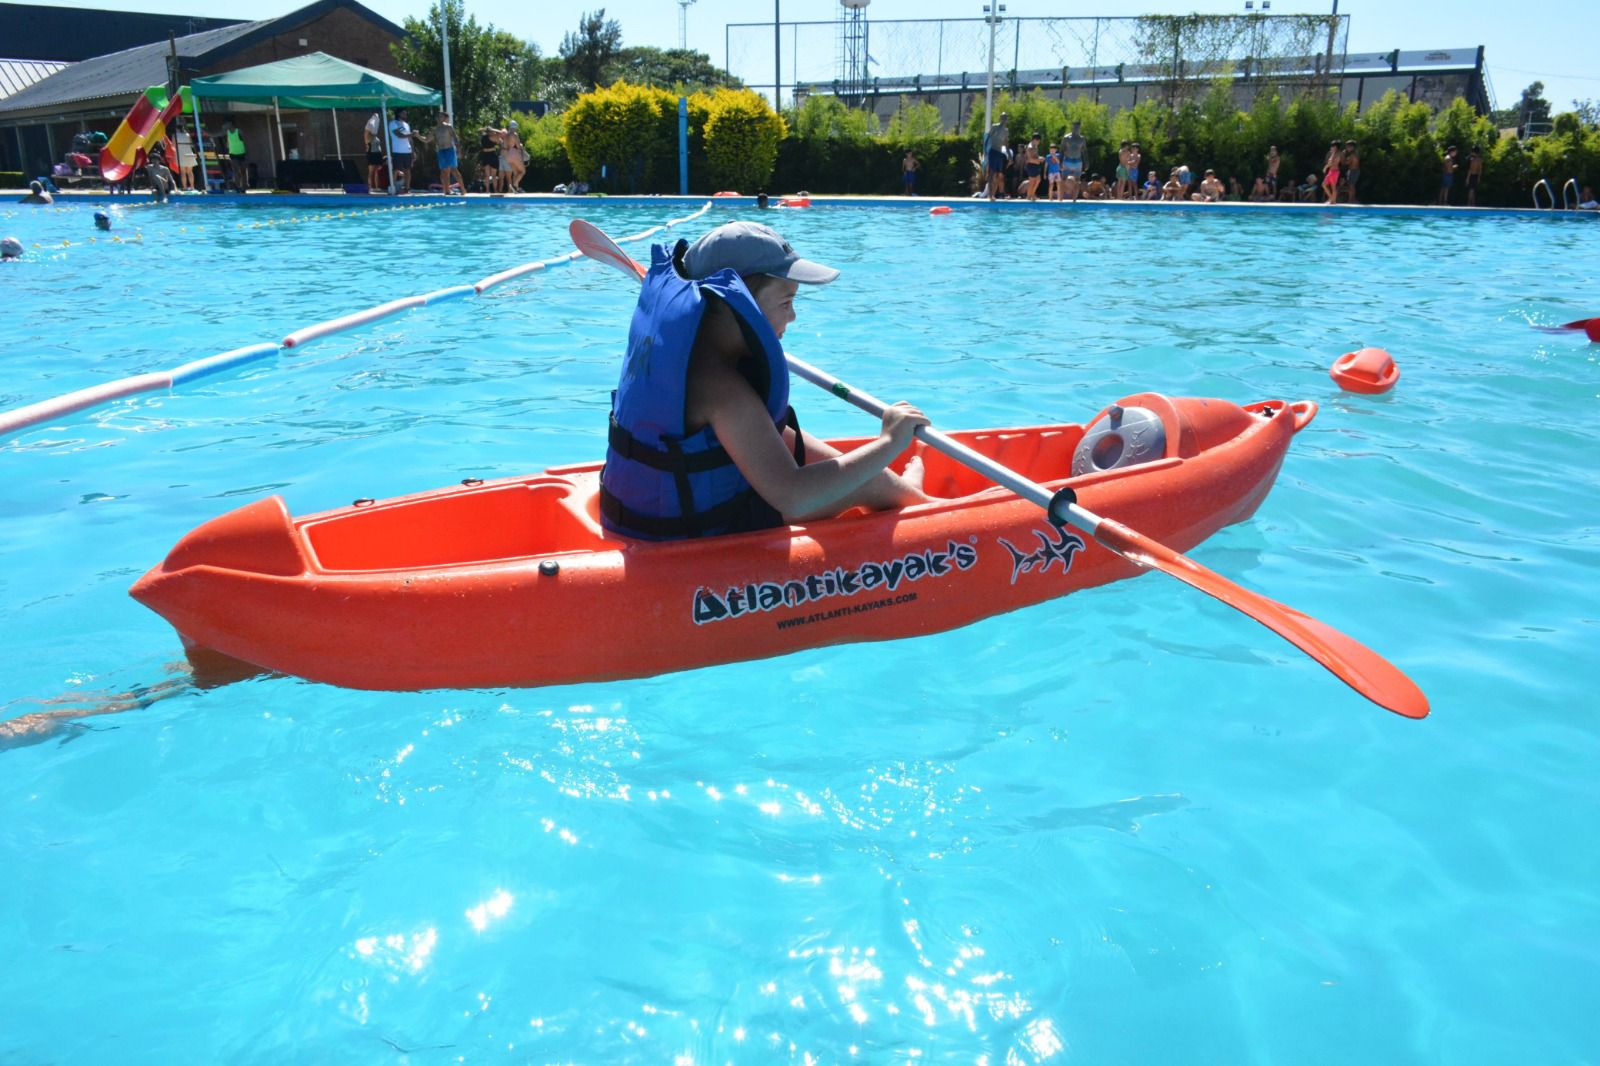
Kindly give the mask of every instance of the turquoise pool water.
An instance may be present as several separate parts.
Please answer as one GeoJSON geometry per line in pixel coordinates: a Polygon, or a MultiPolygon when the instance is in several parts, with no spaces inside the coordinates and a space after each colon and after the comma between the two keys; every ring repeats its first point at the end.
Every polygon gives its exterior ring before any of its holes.
{"type": "MultiPolygon", "coordinates": [[[[888,399],[913,398],[945,427],[1079,420],[1130,391],[1319,401],[1261,512],[1192,553],[1214,569],[1348,631],[1401,664],[1432,697],[1433,717],[1411,723],[1369,705],[1259,626],[1157,574],[942,634],[624,683],[532,690],[372,694],[271,678],[157,700],[0,753],[0,1062],[357,1062],[1592,1063],[1600,973],[1600,733],[1591,678],[1600,625],[1599,345],[1528,328],[1599,313],[1600,225],[1547,220],[1294,213],[811,210],[773,216],[801,252],[845,269],[838,284],[802,297],[789,349],[888,399]],[[1386,398],[1341,395],[1325,373],[1336,355],[1368,343],[1390,349],[1405,376],[1386,398]]],[[[0,439],[0,719],[93,702],[173,678],[178,639],[124,590],[199,521],[274,491],[299,512],[595,457],[634,289],[617,273],[580,263],[319,342],[235,374],[117,404],[0,439]]],[[[27,262],[0,266],[5,332],[0,409],[263,340],[316,321],[566,251],[567,209],[444,208],[325,219],[322,207],[123,207],[115,233],[139,243],[90,243],[90,206],[0,210],[0,228],[31,245],[27,262]]],[[[852,407],[800,391],[807,427],[835,435],[871,430],[852,407]]],[[[583,207],[609,233],[632,233],[684,209],[583,207]]],[[[615,618],[605,637],[642,636],[615,618]]]]}

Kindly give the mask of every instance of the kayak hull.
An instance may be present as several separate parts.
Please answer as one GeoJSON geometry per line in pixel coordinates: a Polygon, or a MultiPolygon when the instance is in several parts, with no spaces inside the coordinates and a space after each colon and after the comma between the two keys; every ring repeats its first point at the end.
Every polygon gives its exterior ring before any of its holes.
{"type": "MultiPolygon", "coordinates": [[[[595,518],[599,463],[553,469],[537,475],[460,485],[293,519],[277,495],[248,505],[196,528],[132,587],[131,595],[168,619],[190,648],[210,650],[266,669],[347,687],[390,690],[531,686],[640,677],[848,642],[896,639],[938,632],[1136,574],[1136,567],[1077,532],[1052,528],[1040,509],[919,445],[931,493],[954,497],[896,512],[852,513],[825,521],[718,538],[660,543],[630,542],[603,532],[595,518]]],[[[1185,552],[1222,527],[1249,518],[1270,489],[1293,436],[1315,413],[1314,405],[1269,401],[1243,408],[1218,400],[1174,400],[1143,393],[1122,403],[1161,404],[1170,423],[1167,455],[1147,464],[1068,478],[1072,452],[1085,431],[1073,425],[956,433],[954,437],[1053,488],[1069,483],[1085,507],[1185,552]]]]}

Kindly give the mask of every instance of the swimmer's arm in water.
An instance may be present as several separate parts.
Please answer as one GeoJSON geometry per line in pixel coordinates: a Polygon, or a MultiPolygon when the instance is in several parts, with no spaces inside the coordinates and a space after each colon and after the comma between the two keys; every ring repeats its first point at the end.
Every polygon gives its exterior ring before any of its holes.
{"type": "Polygon", "coordinates": [[[758,395],[742,377],[724,373],[702,381],[698,396],[718,439],[755,490],[789,521],[799,522],[833,515],[849,507],[859,505],[877,509],[905,506],[930,500],[916,484],[885,469],[910,445],[916,426],[929,424],[926,416],[906,403],[897,404],[886,411],[880,436],[874,441],[843,455],[807,434],[807,457],[822,456],[799,467],[758,395]]]}

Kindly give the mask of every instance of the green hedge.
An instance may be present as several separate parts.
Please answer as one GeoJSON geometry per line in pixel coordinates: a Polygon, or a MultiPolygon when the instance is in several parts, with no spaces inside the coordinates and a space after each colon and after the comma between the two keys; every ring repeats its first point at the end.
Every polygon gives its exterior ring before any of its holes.
{"type": "MultiPolygon", "coordinates": [[[[1456,144],[1462,164],[1450,202],[1463,204],[1465,158],[1474,145],[1484,153],[1484,174],[1477,199],[1480,206],[1528,206],[1532,183],[1546,176],[1558,192],[1567,179],[1600,188],[1600,129],[1580,127],[1576,115],[1559,115],[1552,134],[1523,144],[1506,139],[1460,98],[1439,112],[1391,91],[1362,113],[1353,104],[1341,109],[1331,97],[1301,96],[1286,103],[1274,92],[1263,92],[1246,112],[1236,108],[1231,81],[1221,79],[1200,99],[1173,109],[1153,98],[1113,115],[1107,107],[1082,97],[1064,103],[1037,90],[1024,94],[997,93],[994,112],[1008,111],[1014,143],[1037,131],[1053,143],[1077,120],[1088,142],[1086,173],[1114,174],[1121,139],[1140,141],[1146,170],[1153,166],[1162,176],[1181,163],[1200,173],[1211,167],[1225,180],[1235,176],[1246,189],[1264,172],[1267,149],[1277,145],[1283,180],[1320,174],[1330,140],[1357,140],[1362,157],[1361,202],[1384,204],[1430,204],[1436,200],[1443,149],[1456,144]]],[[[901,160],[909,147],[921,161],[917,191],[926,195],[970,196],[981,143],[984,101],[976,98],[962,134],[942,133],[936,108],[905,101],[883,131],[873,113],[849,109],[833,97],[813,96],[780,118],[731,89],[689,96],[690,189],[697,194],[732,189],[740,192],[900,194],[901,160]],[[732,107],[742,115],[736,140],[718,149],[706,141],[713,117],[732,107]],[[765,148],[774,130],[783,131],[767,178],[765,148]]],[[[524,125],[524,138],[535,158],[527,185],[537,189],[576,176],[607,192],[673,193],[678,189],[676,93],[620,83],[581,98],[565,116],[565,131],[545,136],[543,156],[524,125]],[[597,181],[601,162],[607,164],[608,180],[597,181]],[[568,168],[555,152],[563,145],[568,168]]]]}
{"type": "Polygon", "coordinates": [[[23,173],[19,171],[0,171],[0,188],[7,189],[22,189],[27,187],[27,182],[24,178],[23,173]]]}

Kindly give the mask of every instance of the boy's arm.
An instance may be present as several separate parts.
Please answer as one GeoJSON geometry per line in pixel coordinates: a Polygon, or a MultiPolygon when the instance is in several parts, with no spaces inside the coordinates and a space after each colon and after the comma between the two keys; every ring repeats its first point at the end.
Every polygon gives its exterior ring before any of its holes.
{"type": "Polygon", "coordinates": [[[830,516],[856,501],[850,498],[871,483],[909,444],[915,423],[909,423],[892,436],[884,432],[874,441],[851,452],[798,466],[761,400],[743,378],[720,376],[701,383],[702,392],[697,406],[706,411],[717,438],[754,489],[789,521],[803,521],[830,516]]]}

